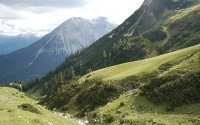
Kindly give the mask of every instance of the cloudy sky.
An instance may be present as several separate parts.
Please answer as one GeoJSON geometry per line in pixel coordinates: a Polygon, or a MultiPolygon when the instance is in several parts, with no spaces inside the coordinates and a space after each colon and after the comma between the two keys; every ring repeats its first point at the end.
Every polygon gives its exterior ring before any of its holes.
{"type": "Polygon", "coordinates": [[[65,21],[71,17],[82,17],[88,19],[97,18],[95,17],[102,16],[107,17],[110,21],[117,24],[121,23],[135,11],[142,4],[144,0],[0,0],[0,35],[4,34],[5,35],[15,35],[19,34],[32,33],[40,35],[43,35],[51,31],[60,24],[65,21]]]}

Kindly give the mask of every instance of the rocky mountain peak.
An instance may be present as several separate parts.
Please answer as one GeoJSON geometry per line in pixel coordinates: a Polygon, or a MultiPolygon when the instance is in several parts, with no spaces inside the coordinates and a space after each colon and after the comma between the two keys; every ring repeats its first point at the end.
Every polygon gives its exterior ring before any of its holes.
{"type": "Polygon", "coordinates": [[[145,0],[142,5],[142,7],[148,7],[146,6],[153,8],[158,8],[162,10],[165,9],[182,9],[190,6],[196,3],[200,2],[200,0],[145,0]]]}

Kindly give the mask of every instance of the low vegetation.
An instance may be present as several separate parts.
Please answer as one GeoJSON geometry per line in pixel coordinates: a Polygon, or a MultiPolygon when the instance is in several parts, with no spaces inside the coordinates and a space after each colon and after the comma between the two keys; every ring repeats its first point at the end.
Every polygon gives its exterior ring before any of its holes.
{"type": "Polygon", "coordinates": [[[198,73],[190,73],[182,74],[184,73],[178,74],[177,73],[166,75],[161,77],[157,77],[151,80],[149,84],[145,84],[142,89],[142,91],[144,94],[148,99],[156,104],[165,103],[172,107],[193,103],[199,103],[200,101],[200,72],[196,72],[198,73]]]}
{"type": "Polygon", "coordinates": [[[33,112],[31,113],[41,114],[41,112],[36,108],[30,104],[26,103],[19,105],[18,108],[26,111],[33,112]]]}

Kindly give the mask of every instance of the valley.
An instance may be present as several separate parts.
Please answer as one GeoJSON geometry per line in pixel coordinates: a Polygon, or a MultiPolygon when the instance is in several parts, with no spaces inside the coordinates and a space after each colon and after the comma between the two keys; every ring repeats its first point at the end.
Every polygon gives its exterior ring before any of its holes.
{"type": "Polygon", "coordinates": [[[28,47],[9,54],[0,56],[0,82],[5,83],[0,85],[0,119],[0,125],[84,125],[200,125],[200,30],[199,26],[200,14],[200,0],[144,0],[142,5],[120,25],[117,27],[104,17],[100,17],[93,19],[86,19],[79,17],[74,17],[69,19],[60,25],[50,33],[28,47]]]}
{"type": "MultiPolygon", "coordinates": [[[[95,125],[110,124],[114,125],[123,124],[127,125],[132,124],[140,125],[147,124],[170,125],[178,124],[185,125],[198,125],[200,122],[200,105],[199,103],[176,106],[170,109],[169,104],[165,103],[155,104],[145,96],[141,94],[142,90],[140,86],[145,84],[150,81],[151,77],[161,77],[176,73],[187,74],[190,72],[199,72],[200,62],[200,44],[195,46],[170,53],[156,57],[138,61],[126,63],[98,70],[85,75],[78,79],[76,84],[73,82],[68,85],[63,86],[63,88],[76,86],[82,90],[74,95],[58,95],[55,97],[61,97],[72,96],[72,98],[68,100],[63,108],[59,108],[58,110],[65,113],[54,113],[45,109],[41,106],[36,104],[36,102],[17,90],[9,88],[1,88],[1,114],[5,114],[6,118],[2,117],[0,124],[8,121],[12,121],[19,125],[28,123],[37,124],[47,124],[51,122],[55,124],[64,125],[70,125],[77,124],[84,125],[86,123],[77,119],[70,119],[72,118],[68,113],[75,115],[76,117],[80,117],[82,112],[80,108],[96,105],[92,111],[86,117],[90,124],[95,125]],[[19,105],[24,103],[28,103],[39,109],[42,114],[36,114],[18,109],[18,105],[19,105]],[[97,97],[90,97],[95,93],[91,93],[97,86],[97,94],[96,92],[97,97]],[[105,102],[101,99],[106,93],[105,97],[112,99],[105,102]],[[77,106],[77,101],[82,94],[81,101],[77,106]],[[107,84],[111,86],[107,88],[107,87],[102,84],[107,84]],[[101,78],[104,82],[96,80],[101,78]],[[90,98],[93,103],[85,98],[90,98]],[[25,117],[26,120],[19,120],[25,117]],[[100,101],[104,103],[96,103],[100,101]],[[116,93],[113,95],[110,93],[116,93]],[[67,117],[63,117],[64,114],[67,117]],[[98,86],[100,84],[100,89],[98,86]],[[82,100],[84,98],[87,100],[82,100]]],[[[46,103],[51,104],[56,104],[54,102],[56,98],[47,98],[51,103],[45,100],[46,103]]],[[[75,88],[72,87],[69,94],[72,94],[75,88]]],[[[67,94],[67,90],[64,94],[67,94]]]]}

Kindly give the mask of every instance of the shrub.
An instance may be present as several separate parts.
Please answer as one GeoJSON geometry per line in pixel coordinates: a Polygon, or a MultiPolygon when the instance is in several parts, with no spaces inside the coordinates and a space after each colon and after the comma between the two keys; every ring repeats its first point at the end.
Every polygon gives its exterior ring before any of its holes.
{"type": "Polygon", "coordinates": [[[36,108],[30,104],[26,103],[19,105],[18,108],[26,111],[33,112],[31,113],[41,114],[41,112],[36,108]]]}
{"type": "Polygon", "coordinates": [[[172,112],[176,109],[174,108],[175,107],[167,106],[165,110],[167,111],[165,112],[172,112]]]}
{"type": "Polygon", "coordinates": [[[109,124],[113,122],[114,121],[114,117],[110,115],[107,114],[103,116],[104,122],[105,123],[109,123],[109,124]]]}
{"type": "Polygon", "coordinates": [[[84,111],[82,112],[89,111],[90,111],[96,108],[96,107],[104,105],[110,101],[115,97],[119,96],[119,95],[121,92],[121,88],[120,88],[116,85],[115,84],[105,83],[101,80],[92,80],[90,81],[86,81],[92,83],[92,86],[89,87],[84,90],[85,91],[80,92],[77,98],[76,103],[80,110],[84,111]]]}
{"type": "Polygon", "coordinates": [[[200,102],[200,72],[195,72],[197,73],[186,73],[185,75],[181,74],[180,75],[176,74],[172,74],[160,77],[158,77],[154,79],[152,79],[150,83],[143,86],[142,91],[144,94],[148,99],[156,104],[162,103],[166,103],[173,107],[189,103],[196,103],[200,102]]]}
{"type": "Polygon", "coordinates": [[[152,42],[164,40],[167,36],[166,32],[164,32],[162,27],[157,27],[159,28],[155,28],[151,30],[144,33],[143,36],[145,38],[151,41],[152,42]]]}

